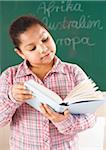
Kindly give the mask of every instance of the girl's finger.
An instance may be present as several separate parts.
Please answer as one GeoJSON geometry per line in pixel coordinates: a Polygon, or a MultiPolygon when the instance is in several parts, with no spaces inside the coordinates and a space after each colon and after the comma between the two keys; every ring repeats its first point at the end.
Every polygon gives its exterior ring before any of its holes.
{"type": "Polygon", "coordinates": [[[25,87],[24,83],[17,83],[19,84],[15,84],[14,87],[16,89],[26,89],[26,85],[25,87]]]}
{"type": "Polygon", "coordinates": [[[64,116],[66,116],[66,117],[71,113],[67,110],[64,111],[64,116]]]}
{"type": "Polygon", "coordinates": [[[29,94],[25,95],[27,94],[22,95],[24,94],[19,94],[21,95],[15,96],[15,98],[18,102],[18,100],[22,101],[26,101],[26,100],[34,98],[33,97],[33,96],[29,94]]]}
{"type": "Polygon", "coordinates": [[[14,93],[21,94],[19,93],[24,94],[31,94],[32,96],[32,91],[28,90],[26,90],[20,89],[22,90],[18,89],[14,91],[16,92],[14,93]]]}
{"type": "Polygon", "coordinates": [[[43,114],[47,115],[47,112],[43,104],[41,104],[40,107],[43,114]]]}
{"type": "Polygon", "coordinates": [[[47,113],[52,117],[52,116],[56,116],[58,113],[55,112],[55,110],[54,112],[52,108],[51,110],[47,104],[44,104],[44,108],[45,108],[47,113]]]}

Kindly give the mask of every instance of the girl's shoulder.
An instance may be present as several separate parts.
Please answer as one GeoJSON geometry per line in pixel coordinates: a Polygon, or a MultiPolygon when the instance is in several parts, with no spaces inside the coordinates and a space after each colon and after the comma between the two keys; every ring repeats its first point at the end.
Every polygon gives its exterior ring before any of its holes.
{"type": "Polygon", "coordinates": [[[64,61],[63,62],[60,58],[56,57],[57,63],[59,66],[58,67],[63,69],[64,70],[69,70],[67,71],[72,70],[74,70],[72,69],[76,70],[81,67],[78,67],[80,66],[74,63],[64,61]]]}
{"type": "Polygon", "coordinates": [[[63,68],[69,71],[76,71],[82,68],[78,65],[78,64],[66,62],[62,62],[62,64],[63,68]]]}
{"type": "Polygon", "coordinates": [[[11,66],[4,70],[1,74],[2,77],[2,75],[5,76],[12,76],[10,75],[14,76],[12,75],[16,76],[15,75],[18,71],[20,67],[23,63],[22,61],[22,63],[12,66],[11,66]]]}

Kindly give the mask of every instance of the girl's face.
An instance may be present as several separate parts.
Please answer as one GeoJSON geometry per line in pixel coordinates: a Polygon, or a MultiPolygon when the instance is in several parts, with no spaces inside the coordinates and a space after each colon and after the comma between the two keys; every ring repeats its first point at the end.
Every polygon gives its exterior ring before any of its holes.
{"type": "Polygon", "coordinates": [[[19,38],[21,42],[20,47],[19,45],[20,51],[18,50],[16,51],[18,54],[19,55],[24,59],[28,60],[30,64],[30,65],[34,67],[35,66],[48,64],[52,62],[56,52],[56,47],[55,43],[53,39],[47,30],[40,25],[39,24],[35,25],[34,25],[29,28],[23,33],[20,34],[19,38]]]}

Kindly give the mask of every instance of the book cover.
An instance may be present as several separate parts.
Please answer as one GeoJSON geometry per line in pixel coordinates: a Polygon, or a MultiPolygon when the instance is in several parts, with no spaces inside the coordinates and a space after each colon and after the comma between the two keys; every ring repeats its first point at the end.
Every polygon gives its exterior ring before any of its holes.
{"type": "Polygon", "coordinates": [[[103,97],[102,92],[97,89],[99,88],[95,86],[97,85],[90,79],[86,79],[73,88],[63,101],[59,95],[58,95],[54,92],[42,85],[41,85],[33,80],[29,80],[25,82],[25,87],[26,85],[27,89],[31,90],[33,93],[34,98],[27,101],[27,104],[31,105],[33,107],[39,111],[41,111],[39,106],[40,106],[41,103],[46,104],[48,104],[50,108],[58,112],[62,113],[67,109],[73,114],[79,114],[92,113],[96,111],[97,109],[98,108],[105,103],[106,103],[106,101],[103,97]]]}

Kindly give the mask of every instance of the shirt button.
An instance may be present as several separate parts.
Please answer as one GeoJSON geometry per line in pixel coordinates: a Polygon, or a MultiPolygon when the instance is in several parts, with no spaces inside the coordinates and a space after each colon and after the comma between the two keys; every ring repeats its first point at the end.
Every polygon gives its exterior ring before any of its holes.
{"type": "Polygon", "coordinates": [[[43,140],[47,143],[48,141],[48,139],[43,140]]]}
{"type": "Polygon", "coordinates": [[[44,140],[45,143],[49,143],[49,137],[45,137],[44,140]]]}

